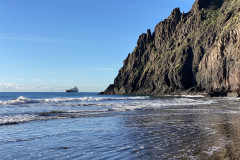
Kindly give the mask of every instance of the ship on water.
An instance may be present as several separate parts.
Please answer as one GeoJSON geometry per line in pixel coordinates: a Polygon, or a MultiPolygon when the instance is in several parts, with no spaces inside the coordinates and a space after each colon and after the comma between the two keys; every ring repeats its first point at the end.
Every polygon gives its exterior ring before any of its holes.
{"type": "Polygon", "coordinates": [[[66,92],[78,92],[78,90],[77,86],[72,87],[74,88],[68,89],[67,88],[66,92]]]}

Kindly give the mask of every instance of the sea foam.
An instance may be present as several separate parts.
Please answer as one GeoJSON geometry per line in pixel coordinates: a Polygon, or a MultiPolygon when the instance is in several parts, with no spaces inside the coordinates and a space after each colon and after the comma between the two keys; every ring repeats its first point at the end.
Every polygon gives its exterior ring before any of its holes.
{"type": "Polygon", "coordinates": [[[149,99],[149,97],[148,96],[144,96],[128,97],[111,98],[103,97],[98,98],[94,97],[90,97],[72,98],[63,97],[59,98],[55,98],[37,99],[32,99],[21,96],[17,98],[16,99],[4,101],[0,101],[0,105],[18,105],[22,104],[39,103],[50,103],[67,102],[81,102],[85,101],[89,102],[90,101],[94,102],[101,101],[121,100],[142,100],[149,99]]]}

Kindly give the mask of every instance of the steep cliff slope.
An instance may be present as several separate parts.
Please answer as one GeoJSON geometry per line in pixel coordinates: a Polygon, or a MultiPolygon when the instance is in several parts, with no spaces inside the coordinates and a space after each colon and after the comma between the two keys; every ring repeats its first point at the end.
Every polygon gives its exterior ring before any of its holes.
{"type": "Polygon", "coordinates": [[[186,90],[198,92],[199,91],[204,91],[217,93],[238,92],[240,88],[240,0],[197,0],[193,5],[192,9],[187,13],[181,13],[179,8],[174,9],[168,18],[156,25],[153,34],[150,30],[140,36],[138,40],[137,45],[132,53],[128,55],[124,62],[123,66],[119,71],[119,73],[112,84],[104,91],[104,94],[160,94],[181,92],[186,90]]]}

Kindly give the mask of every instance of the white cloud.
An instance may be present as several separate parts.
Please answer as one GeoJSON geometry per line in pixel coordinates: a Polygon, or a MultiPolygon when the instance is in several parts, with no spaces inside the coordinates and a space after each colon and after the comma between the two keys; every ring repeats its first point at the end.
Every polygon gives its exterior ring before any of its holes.
{"type": "Polygon", "coordinates": [[[58,92],[65,91],[66,87],[67,86],[48,86],[32,85],[26,85],[11,83],[0,83],[0,92],[35,92],[33,91],[39,92],[37,91],[42,92],[58,92]]]}
{"type": "Polygon", "coordinates": [[[0,90],[7,90],[16,89],[20,89],[21,87],[22,86],[14,83],[0,83],[0,90]]]}
{"type": "Polygon", "coordinates": [[[39,42],[63,42],[62,40],[47,38],[30,37],[20,36],[0,36],[0,39],[3,40],[11,40],[20,41],[24,41],[39,42]]]}

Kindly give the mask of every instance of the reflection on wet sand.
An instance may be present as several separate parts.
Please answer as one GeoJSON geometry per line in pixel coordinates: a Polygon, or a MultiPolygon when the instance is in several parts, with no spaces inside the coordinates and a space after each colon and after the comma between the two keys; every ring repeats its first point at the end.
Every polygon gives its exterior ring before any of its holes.
{"type": "Polygon", "coordinates": [[[129,116],[125,118],[125,125],[129,130],[125,135],[125,139],[128,139],[130,142],[136,149],[134,153],[138,155],[137,157],[141,159],[147,158],[156,159],[225,159],[240,159],[240,113],[238,108],[230,108],[221,104],[213,104],[215,105],[197,106],[184,106],[176,108],[166,108],[151,110],[138,110],[136,116],[129,116]]]}
{"type": "MultiPolygon", "coordinates": [[[[222,121],[221,121],[217,124],[213,126],[217,131],[218,134],[227,141],[229,142],[229,143],[222,147],[219,151],[219,152],[214,153],[212,157],[210,158],[215,159],[240,159],[240,123],[239,118],[235,117],[237,115],[229,115],[225,114],[224,117],[221,118],[222,121]]],[[[239,117],[240,117],[239,113],[238,116],[239,117]]]]}

